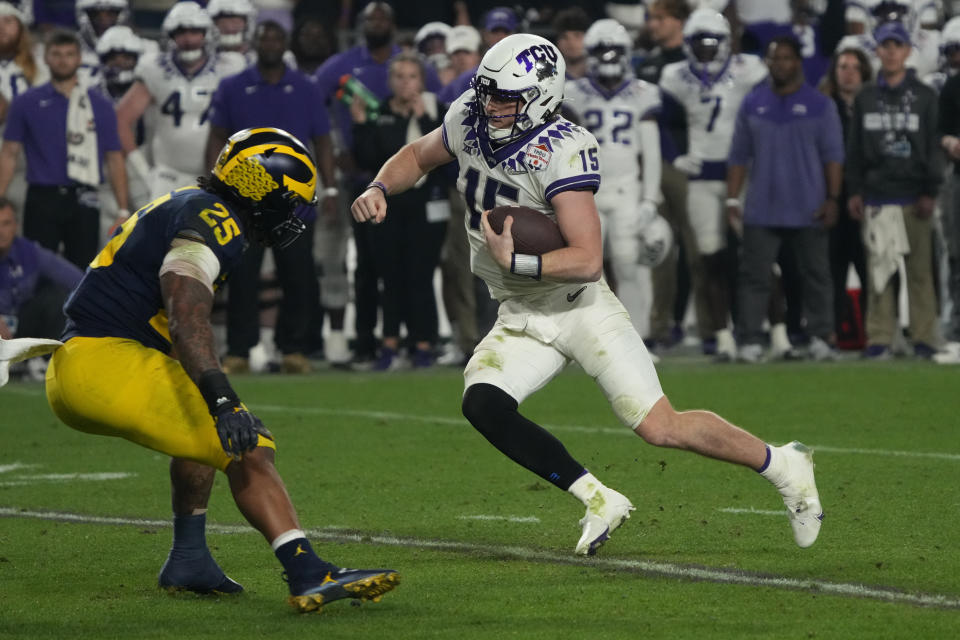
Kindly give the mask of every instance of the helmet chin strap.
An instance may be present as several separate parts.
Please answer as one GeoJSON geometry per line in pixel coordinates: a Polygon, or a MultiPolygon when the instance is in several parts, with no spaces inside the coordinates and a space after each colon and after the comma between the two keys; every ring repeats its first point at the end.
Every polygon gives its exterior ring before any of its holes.
{"type": "Polygon", "coordinates": [[[505,139],[511,136],[513,132],[513,126],[501,128],[497,128],[491,122],[488,126],[488,135],[491,140],[497,141],[505,139]]]}

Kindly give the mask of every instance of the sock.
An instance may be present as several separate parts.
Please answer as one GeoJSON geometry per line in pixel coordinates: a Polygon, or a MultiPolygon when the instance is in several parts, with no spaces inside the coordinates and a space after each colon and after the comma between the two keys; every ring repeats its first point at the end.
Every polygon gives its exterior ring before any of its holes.
{"type": "Polygon", "coordinates": [[[597,492],[606,486],[588,471],[584,470],[584,473],[571,484],[567,491],[573,495],[582,502],[585,506],[589,506],[589,499],[597,492]]]}
{"type": "Polygon", "coordinates": [[[193,551],[206,549],[205,534],[205,513],[195,515],[181,516],[175,515],[173,523],[173,551],[193,551]]]}
{"type": "Polygon", "coordinates": [[[767,459],[764,465],[759,471],[760,474],[777,487],[780,488],[784,481],[783,477],[785,472],[785,460],[782,453],[778,448],[767,445],[767,459]]]}
{"type": "Polygon", "coordinates": [[[286,572],[288,580],[291,584],[306,577],[337,569],[334,565],[323,561],[317,556],[307,539],[301,536],[290,540],[278,546],[274,551],[276,556],[283,566],[286,572]]]}

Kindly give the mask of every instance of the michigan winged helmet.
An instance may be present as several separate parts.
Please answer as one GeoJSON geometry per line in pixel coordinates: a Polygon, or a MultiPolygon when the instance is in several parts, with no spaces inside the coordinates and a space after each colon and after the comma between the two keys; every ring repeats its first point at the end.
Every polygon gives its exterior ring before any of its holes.
{"type": "Polygon", "coordinates": [[[249,233],[254,240],[266,246],[282,248],[293,242],[305,228],[305,224],[295,213],[300,206],[316,204],[316,166],[308,150],[296,137],[278,128],[254,128],[241,130],[230,137],[219,155],[212,172],[211,187],[234,204],[247,224],[249,233]]]}

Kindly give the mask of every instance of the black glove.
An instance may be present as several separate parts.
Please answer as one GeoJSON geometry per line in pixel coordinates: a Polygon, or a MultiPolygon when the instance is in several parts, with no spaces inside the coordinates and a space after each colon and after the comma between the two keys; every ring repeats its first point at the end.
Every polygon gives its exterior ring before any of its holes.
{"type": "Polygon", "coordinates": [[[259,434],[272,439],[272,435],[264,426],[260,419],[246,409],[246,407],[241,403],[231,407],[222,407],[214,417],[217,430],[224,451],[233,459],[240,460],[243,454],[252,450],[256,447],[259,434]]]}
{"type": "Polygon", "coordinates": [[[234,460],[241,460],[243,454],[256,448],[259,434],[272,440],[272,434],[264,427],[263,423],[242,404],[230,385],[224,373],[214,368],[201,374],[197,385],[213,417],[223,450],[234,460]]]}

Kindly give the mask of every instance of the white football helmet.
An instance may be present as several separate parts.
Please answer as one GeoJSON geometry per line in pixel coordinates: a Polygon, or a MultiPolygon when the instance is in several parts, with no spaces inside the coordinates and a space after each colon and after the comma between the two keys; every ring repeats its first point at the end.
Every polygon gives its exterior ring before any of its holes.
{"type": "Polygon", "coordinates": [[[210,0],[206,8],[207,13],[213,22],[218,45],[225,48],[232,49],[241,47],[243,44],[252,42],[256,26],[256,11],[249,0],[210,0]],[[216,20],[221,17],[231,17],[233,16],[244,18],[245,25],[242,31],[229,34],[221,32],[216,26],[216,20]]]}
{"type": "Polygon", "coordinates": [[[662,216],[657,215],[645,226],[639,234],[639,249],[637,263],[643,266],[652,267],[659,266],[670,252],[673,245],[673,232],[668,222],[662,216]]]}
{"type": "Polygon", "coordinates": [[[683,48],[692,68],[703,82],[712,83],[725,68],[729,61],[731,53],[731,30],[728,22],[722,14],[707,8],[700,8],[692,13],[685,24],[683,30],[684,43],[683,48]]]}
{"type": "Polygon", "coordinates": [[[482,58],[473,80],[476,98],[474,127],[483,148],[491,142],[504,143],[521,138],[529,131],[553,119],[562,103],[565,80],[565,61],[556,46],[542,37],[526,33],[507,36],[490,48],[482,58]],[[516,104],[514,112],[492,116],[487,114],[486,108],[492,98],[504,102],[511,101],[516,104]],[[505,118],[515,118],[511,127],[496,128],[491,121],[505,118]]]}
{"type": "Polygon", "coordinates": [[[101,73],[108,89],[115,90],[119,93],[132,84],[134,80],[134,69],[117,69],[107,65],[107,59],[112,55],[118,53],[124,53],[132,55],[138,60],[144,52],[144,44],[141,38],[129,27],[125,25],[116,25],[103,33],[97,43],[96,52],[101,64],[101,73]]]}
{"type": "Polygon", "coordinates": [[[450,26],[442,22],[435,21],[423,25],[417,32],[414,38],[414,43],[417,50],[435,69],[441,69],[445,67],[449,64],[449,58],[446,52],[446,41],[452,30],[450,26]],[[434,38],[441,38],[443,41],[443,45],[438,51],[431,53],[426,46],[427,41],[434,38]]]}
{"type": "Polygon", "coordinates": [[[587,30],[584,37],[584,47],[587,52],[587,68],[590,75],[595,77],[617,79],[629,75],[631,71],[629,57],[632,47],[632,39],[624,27],[614,19],[602,19],[594,22],[587,30]]]}
{"type": "Polygon", "coordinates": [[[0,3],[0,15],[11,15],[17,18],[23,26],[30,26],[33,22],[33,0],[5,0],[0,3]]]}
{"type": "Polygon", "coordinates": [[[169,40],[169,47],[179,61],[186,63],[193,63],[210,53],[211,44],[215,40],[211,37],[213,25],[208,13],[196,2],[189,1],[176,3],[166,15],[162,24],[162,30],[169,40]],[[201,48],[195,49],[182,50],[177,47],[173,39],[174,33],[182,29],[199,29],[205,31],[204,44],[201,48]]]}
{"type": "Polygon", "coordinates": [[[98,26],[94,24],[93,15],[98,11],[117,11],[117,19],[113,26],[129,24],[129,7],[128,0],[77,0],[75,7],[75,14],[79,32],[81,36],[91,48],[95,48],[98,39],[106,29],[98,33],[98,26]]]}

